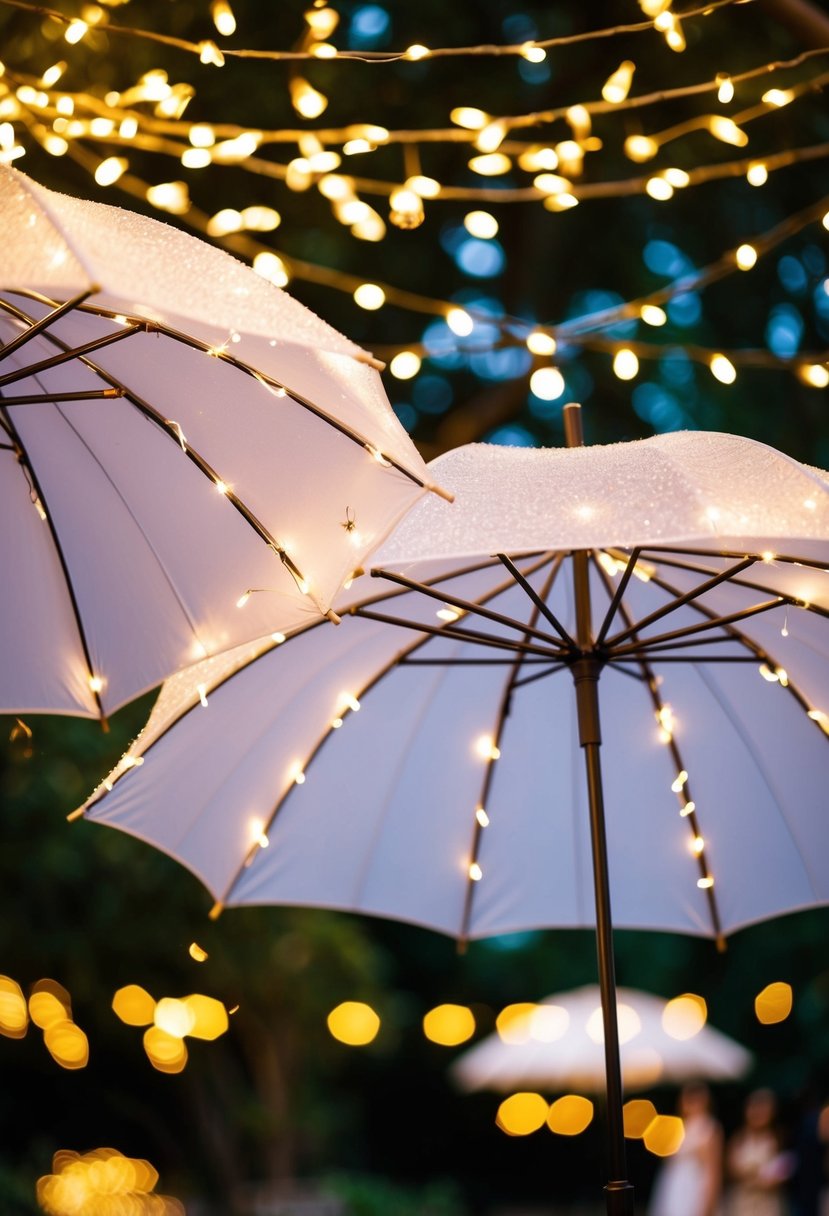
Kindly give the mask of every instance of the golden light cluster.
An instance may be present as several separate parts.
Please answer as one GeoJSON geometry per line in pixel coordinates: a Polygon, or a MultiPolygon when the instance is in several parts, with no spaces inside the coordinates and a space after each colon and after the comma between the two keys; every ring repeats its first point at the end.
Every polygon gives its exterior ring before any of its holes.
{"type": "Polygon", "coordinates": [[[562,1096],[551,1104],[538,1092],[518,1092],[501,1101],[496,1116],[496,1126],[508,1135],[516,1137],[530,1135],[545,1126],[556,1135],[573,1136],[581,1134],[592,1122],[594,1112],[593,1103],[583,1096],[572,1094],[562,1096]]]}
{"type": "MultiPolygon", "coordinates": [[[[604,82],[601,98],[528,114],[501,116],[471,105],[454,107],[447,128],[395,131],[376,121],[339,128],[277,129],[187,119],[186,111],[196,93],[191,83],[173,81],[161,66],[145,72],[135,84],[102,97],[61,88],[68,60],[57,59],[36,78],[6,64],[0,83],[0,160],[11,162],[25,154],[27,141],[34,141],[55,156],[71,155],[102,184],[126,191],[248,257],[260,273],[282,287],[293,277],[309,279],[371,302],[360,306],[376,309],[388,305],[444,317],[457,338],[472,334],[475,315],[452,321],[453,304],[288,257],[263,244],[254,234],[273,231],[280,213],[254,199],[239,211],[223,208],[211,215],[201,212],[190,199],[188,174],[230,165],[279,182],[290,191],[318,190],[329,202],[334,218],[360,240],[382,241],[389,223],[405,229],[420,225],[429,207],[460,200],[537,205],[556,213],[596,198],[641,194],[666,203],[679,190],[741,174],[755,187],[788,165],[829,156],[829,143],[685,169],[668,165],[632,179],[583,182],[584,164],[608,142],[593,132],[593,119],[676,99],[709,95],[724,107],[741,95],[750,105],[734,115],[706,112],[662,131],[619,136],[625,155],[636,165],[652,161],[669,142],[700,130],[717,142],[742,149],[748,142],[746,127],[821,87],[829,74],[816,68],[791,80],[791,73],[828,53],[822,49],[732,74],[721,70],[696,83],[645,95],[631,94],[637,63],[623,59],[604,82]],[[453,185],[422,172],[420,151],[442,143],[473,153],[463,166],[479,177],[526,174],[526,183],[510,189],[453,185]],[[177,159],[186,175],[148,184],[131,171],[129,148],[177,159]],[[403,150],[399,176],[366,176],[372,152],[395,145],[403,150]],[[515,139],[517,133],[561,123],[565,128],[548,141],[515,139]],[[273,145],[294,145],[296,155],[273,161],[263,153],[273,145]],[[384,215],[366,199],[378,195],[388,204],[384,215]],[[359,175],[343,168],[346,163],[361,165],[359,175]]],[[[210,40],[194,43],[157,32],[121,27],[101,5],[86,4],[82,21],[49,11],[45,25],[60,23],[68,49],[81,42],[92,52],[106,45],[100,38],[140,38],[186,51],[217,67],[232,57],[257,61],[280,58],[289,63],[288,87],[292,103],[303,123],[317,120],[328,101],[303,73],[316,60],[387,62],[465,55],[517,55],[537,63],[555,46],[656,29],[674,51],[684,50],[683,21],[707,18],[732,0],[676,14],[670,3],[657,5],[640,23],[510,46],[432,47],[416,44],[397,52],[370,53],[341,51],[332,41],[340,18],[326,2],[308,7],[297,47],[285,52],[222,47],[210,40]]],[[[738,366],[790,368],[806,386],[829,382],[826,351],[784,360],[767,351],[721,352],[687,348],[688,357],[706,363],[721,383],[733,383],[738,366]]],[[[641,360],[663,357],[663,347],[645,342],[606,345],[620,379],[634,379],[641,360]]],[[[231,5],[223,1],[210,7],[218,37],[227,38],[237,31],[231,5]]],[[[408,342],[387,352],[407,356],[398,366],[405,370],[423,351],[408,342]]],[[[750,268],[731,251],[715,277],[750,268]]],[[[515,341],[515,317],[492,321],[501,331],[499,341],[515,341]]],[[[599,340],[570,331],[569,343],[600,350],[599,340]]],[[[597,328],[635,315],[629,300],[597,328]]],[[[14,6],[41,16],[39,6],[14,0],[14,6]]],[[[751,244],[758,258],[770,250],[755,240],[751,244]]],[[[488,216],[490,236],[497,231],[498,219],[488,216]]],[[[639,303],[658,309],[658,299],[639,303]]]]}
{"type": "Polygon", "coordinates": [[[49,1216],[184,1216],[184,1206],[177,1199],[155,1193],[159,1174],[147,1160],[127,1157],[114,1148],[100,1148],[83,1154],[69,1150],[61,1150],[54,1154],[51,1174],[39,1178],[36,1185],[36,1195],[39,1206],[49,1216]]]}
{"type": "Polygon", "coordinates": [[[44,1044],[55,1062],[65,1069],[74,1070],[85,1067],[89,1058],[89,1046],[86,1034],[73,1020],[70,995],[63,986],[51,979],[42,979],[33,984],[27,1001],[19,984],[9,976],[0,976],[0,1034],[10,1038],[20,1039],[26,1036],[30,1021],[43,1031],[44,1044]]]}
{"type": "Polygon", "coordinates": [[[380,1029],[381,1021],[375,1010],[365,1002],[353,1001],[345,1001],[336,1006],[327,1016],[327,1027],[333,1038],[347,1046],[366,1046],[375,1039],[380,1029]]]}
{"type": "Polygon", "coordinates": [[[153,1067],[162,1072],[175,1074],[184,1070],[189,1056],[184,1038],[213,1041],[226,1032],[229,1024],[228,1012],[223,1003],[216,999],[202,994],[192,994],[182,998],[162,997],[157,1001],[141,986],[133,984],[120,988],[114,995],[112,1007],[119,1019],[127,1025],[147,1028],[143,1037],[144,1049],[153,1067]]]}
{"type": "Polygon", "coordinates": [[[438,1045],[452,1047],[468,1041],[475,1032],[476,1026],[475,1017],[471,1009],[463,1005],[447,1003],[434,1007],[425,1014],[422,1023],[425,1037],[438,1045]]]}

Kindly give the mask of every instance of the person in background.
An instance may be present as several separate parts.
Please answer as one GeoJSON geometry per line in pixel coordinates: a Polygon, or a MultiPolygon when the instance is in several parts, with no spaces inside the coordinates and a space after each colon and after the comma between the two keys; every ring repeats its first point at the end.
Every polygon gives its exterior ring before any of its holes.
{"type": "Polygon", "coordinates": [[[794,1161],[793,1172],[789,1181],[789,1194],[792,1216],[820,1216],[821,1206],[821,1197],[825,1182],[824,1161],[829,1130],[829,1107],[822,1109],[817,1088],[813,1083],[809,1083],[802,1090],[799,1097],[797,1118],[794,1124],[792,1146],[794,1161]]]}
{"type": "Polygon", "coordinates": [[[785,1216],[787,1210],[784,1187],[794,1168],[793,1156],[783,1151],[782,1140],[776,1125],[776,1098],[770,1089],[759,1089],[749,1095],[745,1103],[743,1126],[730,1138],[726,1153],[726,1171],[731,1184],[728,1196],[727,1216],[785,1216]]]}
{"type": "Polygon", "coordinates": [[[679,1150],[665,1161],[656,1179],[647,1216],[715,1216],[721,1192],[722,1164],[722,1128],[711,1112],[710,1092],[704,1083],[695,1082],[685,1086],[680,1093],[678,1112],[683,1120],[685,1135],[679,1150]]]}

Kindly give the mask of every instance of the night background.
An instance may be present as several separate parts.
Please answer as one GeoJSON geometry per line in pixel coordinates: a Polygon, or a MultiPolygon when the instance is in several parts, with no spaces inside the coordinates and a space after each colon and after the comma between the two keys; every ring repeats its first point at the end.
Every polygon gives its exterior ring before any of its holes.
{"type": "MultiPolygon", "coordinates": [[[[382,378],[397,415],[427,459],[468,441],[547,447],[563,443],[561,404],[582,401],[587,442],[608,443],[684,429],[723,430],[765,442],[808,464],[829,468],[826,386],[829,382],[829,115],[821,88],[829,76],[829,6],[804,0],[758,0],[686,9],[679,52],[653,27],[653,14],[683,9],[624,0],[557,4],[332,1],[330,8],[231,0],[237,31],[223,38],[205,0],[63,3],[54,10],[0,0],[0,157],[55,190],[135,209],[209,238],[257,267],[390,366],[382,378]],[[519,46],[611,29],[614,33],[516,53],[371,60],[226,58],[223,67],[140,32],[226,49],[307,50],[319,42],[355,52],[519,46]],[[492,175],[468,167],[479,131],[449,117],[461,106],[511,120],[490,155],[509,158],[492,175]],[[253,146],[197,167],[189,131],[200,124],[224,139],[254,131],[253,146]],[[609,77],[625,62],[636,65],[628,97],[588,115],[568,108],[599,101],[609,77]],[[434,179],[442,193],[400,213],[388,197],[415,176],[434,179]],[[796,65],[735,82],[733,101],[690,87],[796,59],[796,65]],[[573,193],[532,186],[555,147],[573,193]],[[331,178],[353,177],[352,195],[368,206],[338,219],[331,178]],[[174,89],[167,109],[136,86],[144,74],[161,70],[174,89]],[[382,307],[360,307],[353,294],[364,283],[383,288],[382,307]],[[657,140],[647,160],[631,158],[632,137],[657,140]],[[729,117],[728,141],[714,134],[708,115],[729,117]],[[317,170],[308,161],[332,149],[343,159],[317,170]],[[74,44],[63,37],[75,18],[89,27],[74,44]],[[784,105],[761,99],[771,89],[794,91],[784,105]],[[61,94],[74,97],[74,116],[54,104],[61,94]],[[66,69],[49,85],[43,73],[62,61],[66,69]],[[367,151],[342,152],[353,139],[368,139],[367,151]],[[115,115],[95,134],[89,119],[115,115]]],[[[158,1169],[158,1192],[179,1198],[193,1214],[250,1213],[252,1189],[294,1183],[345,1197],[356,1216],[591,1211],[603,1175],[600,1115],[579,1137],[505,1135],[495,1124],[498,1094],[461,1095],[446,1073],[459,1050],[426,1040],[422,1016],[444,1002],[472,1008],[477,1039],[493,1032],[501,1008],[595,981],[595,947],[591,932],[537,932],[472,944],[464,954],[440,935],[388,922],[294,908],[236,909],[210,922],[210,896],[188,871],[134,839],[65,817],[85,799],[144,724],[152,695],[120,711],[105,734],[97,723],[44,716],[0,719],[0,969],[24,990],[47,976],[65,987],[90,1046],[86,1068],[61,1069],[33,1024],[25,1038],[0,1037],[0,1210],[11,1215],[39,1212],[34,1189],[58,1150],[111,1146],[158,1169]],[[133,983],[159,998],[203,991],[233,1009],[228,1032],[214,1042],[192,1042],[186,1069],[172,1076],[153,1069],[136,1029],[111,1011],[114,992],[133,983]],[[326,1015],[342,1001],[366,1001],[381,1025],[371,1044],[349,1048],[328,1033],[326,1015]],[[195,940],[209,956],[197,963],[187,951],[195,940]]],[[[772,1086],[790,1127],[807,1089],[829,1099],[829,912],[813,909],[738,932],[722,955],[707,940],[618,931],[617,980],[668,997],[690,991],[705,997],[711,1023],[756,1054],[747,1081],[715,1088],[716,1109],[727,1133],[737,1125],[748,1088],[772,1086]],[[754,997],[774,981],[792,985],[793,1012],[777,1025],[759,1023],[754,997]]],[[[658,1163],[639,1141],[629,1141],[631,1176],[644,1197],[658,1163]]],[[[648,1091],[660,1113],[675,1110],[675,1088],[648,1091]]]]}

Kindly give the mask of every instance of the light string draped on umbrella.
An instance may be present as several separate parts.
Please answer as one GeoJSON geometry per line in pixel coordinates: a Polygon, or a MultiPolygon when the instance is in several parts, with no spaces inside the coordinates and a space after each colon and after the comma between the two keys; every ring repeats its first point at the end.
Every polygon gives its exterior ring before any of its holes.
{"type": "Polygon", "coordinates": [[[224,253],[158,221],[46,190],[12,168],[0,166],[0,216],[9,238],[0,287],[0,502],[7,525],[0,543],[1,563],[19,574],[6,605],[6,650],[0,659],[0,706],[12,712],[81,713],[101,718],[186,665],[273,629],[292,628],[315,614],[338,620],[330,604],[342,585],[422,493],[437,488],[383,394],[375,359],[262,278],[224,253]],[[275,556],[287,577],[268,599],[241,615],[237,610],[252,590],[270,581],[275,556]],[[29,522],[33,507],[45,527],[29,522]]]}
{"type": "MultiPolygon", "coordinates": [[[[148,839],[188,864],[223,904],[298,902],[392,916],[469,938],[535,927],[597,923],[604,992],[614,989],[609,892],[613,887],[614,919],[625,926],[699,933],[715,938],[753,920],[829,900],[822,808],[827,765],[826,652],[829,486],[823,475],[748,439],[691,432],[602,448],[539,452],[482,447],[458,450],[437,461],[459,493],[454,508],[424,500],[375,556],[372,573],[395,588],[385,595],[338,600],[345,624],[299,631],[285,642],[227,657],[225,669],[206,674],[211,709],[202,713],[193,686],[198,670],[169,682],[143,735],[85,808],[90,817],[148,839]],[[592,814],[588,833],[583,777],[574,771],[567,724],[574,696],[547,675],[574,673],[592,814]],[[611,881],[608,877],[599,766],[598,683],[601,676],[608,737],[602,745],[612,775],[611,881]],[[747,682],[746,663],[788,694],[781,703],[747,682]],[[670,678],[686,708],[676,719],[662,682],[670,678]],[[729,666],[739,705],[730,704],[719,674],[729,666]],[[600,908],[595,918],[582,894],[595,880],[600,908]],[[774,612],[785,614],[779,647],[769,637],[774,612]],[[659,730],[644,731],[632,710],[641,705],[659,730]],[[401,646],[399,628],[411,628],[416,640],[401,646]],[[706,749],[724,748],[718,769],[706,749]]],[[[631,1205],[622,1142],[613,1139],[609,1211],[625,1212],[631,1205]]],[[[618,1133],[621,1096],[611,1014],[606,1040],[611,1127],[618,1133]]],[[[578,439],[578,407],[568,407],[570,436],[578,439]]]]}

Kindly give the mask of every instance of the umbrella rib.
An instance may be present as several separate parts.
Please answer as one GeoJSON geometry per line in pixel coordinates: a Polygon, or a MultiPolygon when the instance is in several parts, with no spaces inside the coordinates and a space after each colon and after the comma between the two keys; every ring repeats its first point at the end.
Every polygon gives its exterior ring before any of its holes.
{"type": "MultiPolygon", "coordinates": [[[[749,650],[755,659],[768,664],[775,672],[782,669],[767,649],[732,625],[726,625],[725,629],[736,642],[749,650]]],[[[829,738],[829,717],[811,705],[803,693],[792,682],[787,680],[785,687],[825,736],[829,738]]],[[[677,589],[654,574],[651,580],[662,589],[674,595],[677,589]]],[[[710,619],[713,619],[713,611],[698,603],[690,606],[696,611],[710,619]]],[[[668,657],[659,657],[659,661],[673,661],[668,657]]],[[[790,602],[803,606],[798,600],[790,602]]],[[[740,661],[732,659],[723,661],[740,661]]],[[[696,662],[703,662],[701,658],[696,662]]],[[[718,640],[711,638],[712,642],[718,640]]]]}
{"type": "Polygon", "coordinates": [[[134,324],[51,357],[0,376],[0,388],[61,365],[120,341],[142,330],[149,331],[150,323],[146,322],[142,325],[134,324]]]}
{"type": "Polygon", "coordinates": [[[449,604],[459,608],[464,612],[480,616],[495,623],[504,625],[525,635],[535,637],[560,650],[559,642],[548,634],[530,627],[523,623],[507,616],[485,608],[481,604],[446,594],[399,574],[373,567],[370,575],[375,578],[383,578],[408,590],[417,592],[443,603],[449,604]]]}
{"type": "MultiPolygon", "coordinates": [[[[208,691],[211,695],[245,671],[251,662],[257,661],[276,647],[286,645],[302,635],[327,623],[324,618],[301,626],[290,633],[284,642],[275,642],[265,648],[253,659],[228,672],[222,679],[211,685],[208,691]]],[[[142,756],[147,755],[167,734],[175,725],[202,705],[198,699],[187,706],[168,723],[142,752],[142,756]]],[[[69,819],[76,819],[93,807],[108,791],[102,783],[80,810],[71,812],[69,819]]],[[[452,572],[452,578],[458,577],[494,566],[494,562],[490,559],[485,563],[481,563],[452,572]]],[[[393,591],[364,602],[373,604],[408,594],[404,591],[393,591]]],[[[512,580],[507,580],[488,593],[487,598],[494,598],[513,586],[512,580]]],[[[534,573],[549,562],[549,555],[545,555],[525,572],[534,573]]],[[[120,780],[130,769],[124,769],[111,780],[110,788],[120,780]]],[[[549,663],[549,657],[535,661],[549,663]]],[[[446,576],[436,576],[435,581],[446,576]]],[[[512,660],[496,660],[500,662],[509,662],[512,660]]],[[[0,413],[0,424],[4,421],[0,413]]],[[[394,618],[390,618],[391,623],[395,623],[394,618]]],[[[401,660],[403,666],[406,660],[401,660]]]]}
{"type": "MultiPolygon", "coordinates": [[[[360,701],[393,670],[430,641],[432,630],[429,636],[418,638],[400,651],[354,695],[360,701]]],[[[253,861],[260,846],[255,843],[249,851],[243,862],[229,882],[221,898],[216,901],[210,913],[211,919],[216,919],[222,912],[233,890],[245,871],[253,861]]],[[[306,773],[327,742],[335,732],[330,724],[312,749],[303,764],[302,772],[306,773]]],[[[279,797],[263,829],[263,836],[267,836],[295,786],[295,781],[279,797]]],[[[503,592],[503,587],[498,587],[481,599],[492,598],[503,592]]],[[[393,618],[387,618],[385,623],[398,624],[393,618]]]]}
{"type": "Polygon", "coordinates": [[[611,636],[606,642],[607,647],[614,647],[635,633],[640,636],[641,631],[665,616],[703,595],[721,583],[730,579],[755,563],[758,559],[754,556],[748,556],[728,569],[719,572],[708,580],[687,592],[675,598],[673,602],[663,606],[631,625],[611,636]]]}
{"type": "MultiPolygon", "coordinates": [[[[307,594],[305,581],[300,571],[282,545],[274,538],[263,524],[230,487],[226,486],[215,470],[182,436],[180,429],[170,420],[165,418],[146,401],[123,384],[94,361],[82,355],[78,360],[102,380],[120,391],[122,396],[137,410],[172,438],[201,473],[211,481],[257,534],[276,554],[302,593],[307,594]]],[[[65,353],[71,348],[54,334],[45,333],[45,337],[65,353]]],[[[15,308],[13,312],[24,320],[31,321],[22,311],[15,308]]],[[[157,327],[157,332],[165,332],[161,327],[157,327]]],[[[11,311],[11,307],[7,305],[7,311],[11,311]]]]}
{"type": "MultiPolygon", "coordinates": [[[[786,596],[778,596],[773,599],[756,604],[746,609],[689,626],[650,638],[640,638],[621,647],[609,649],[608,654],[613,658],[629,653],[637,652],[646,648],[652,651],[661,644],[683,638],[704,631],[719,627],[723,627],[773,609],[788,601],[786,596]]],[[[631,636],[631,631],[627,630],[625,636],[631,636]]]]}
{"type": "MultiPolygon", "coordinates": [[[[645,552],[658,554],[698,556],[707,558],[718,557],[726,559],[745,558],[745,551],[686,548],[654,546],[646,546],[645,552]]],[[[829,562],[820,561],[816,559],[796,557],[789,555],[775,553],[772,561],[804,566],[821,570],[829,570],[829,562]]],[[[764,560],[758,555],[754,560],[764,560]]],[[[666,558],[666,564],[676,564],[670,562],[666,558]]],[[[688,565],[687,569],[695,569],[688,565]]]]}
{"type": "Polygon", "coordinates": [[[95,675],[91,655],[75,590],[68,565],[54,521],[32,463],[29,458],[21,438],[11,418],[5,409],[0,395],[0,413],[6,430],[16,446],[18,460],[30,487],[30,497],[40,503],[62,572],[67,593],[87,668],[87,682],[95,703],[98,709],[98,715],[104,729],[108,729],[107,720],[103,707],[99,689],[95,686],[95,675]]]}
{"type": "Polygon", "coordinates": [[[642,551],[641,548],[634,548],[630,554],[626,565],[596,637],[596,646],[602,645],[619,607],[626,589],[642,551]]]}
{"type": "Polygon", "coordinates": [[[559,657],[558,651],[545,649],[539,645],[527,644],[507,639],[501,639],[478,631],[459,628],[450,623],[445,626],[433,626],[422,623],[368,611],[359,606],[355,606],[347,610],[349,614],[382,623],[390,624],[439,637],[463,641],[512,652],[520,652],[544,656],[552,660],[559,657]]]}
{"type": "MultiPolygon", "coordinates": [[[[687,819],[692,832],[692,842],[702,839],[695,804],[691,798],[687,772],[680,752],[672,733],[666,730],[668,737],[667,741],[678,775],[674,784],[679,787],[675,791],[682,803],[680,814],[687,819]],[[684,772],[685,780],[680,782],[680,776],[684,772]]],[[[704,844],[696,855],[700,872],[700,881],[708,884],[703,888],[707,899],[717,948],[722,951],[726,947],[718,906],[705,855],[704,844]]],[[[646,657],[636,656],[646,682],[657,721],[661,723],[665,715],[666,705],[662,700],[655,674],[646,657]]],[[[630,631],[636,637],[636,626],[631,624],[632,618],[624,603],[620,600],[619,611],[630,631]]],[[[613,588],[606,573],[599,563],[595,562],[596,569],[609,595],[613,594],[613,588]]]]}
{"type": "MultiPolygon", "coordinates": [[[[266,387],[283,391],[296,403],[366,450],[379,464],[390,466],[420,487],[450,500],[454,497],[433,483],[427,482],[392,457],[378,450],[367,438],[334,417],[296,391],[223,350],[212,348],[209,344],[157,321],[148,322],[141,317],[129,317],[132,323],[138,325],[149,324],[153,330],[194,350],[200,351],[228,363],[257,380],[266,387]]],[[[80,306],[90,296],[101,289],[94,287],[82,295],[55,310],[48,324],[73,307],[77,307],[79,311],[111,319],[123,315],[92,305],[80,306]]],[[[52,304],[57,303],[34,292],[19,291],[15,294],[52,304]]],[[[9,348],[0,348],[0,359],[6,351],[11,353],[9,348]]]]}
{"type": "Polygon", "coordinates": [[[575,653],[579,650],[576,642],[555,616],[552,611],[506,554],[500,553],[496,556],[509,571],[514,579],[522,588],[531,600],[537,609],[553,627],[560,636],[571,653],[575,653]]]}
{"type": "Polygon", "coordinates": [[[90,296],[101,289],[94,285],[63,303],[40,298],[52,305],[52,310],[37,321],[4,302],[0,303],[3,310],[25,322],[28,328],[0,348],[0,362],[44,331],[63,316],[77,308],[90,296]]]}
{"type": "Polygon", "coordinates": [[[87,400],[109,399],[122,398],[125,394],[117,387],[104,390],[93,390],[85,391],[30,394],[20,395],[13,397],[3,397],[3,406],[18,406],[30,404],[46,404],[87,400]]]}
{"type": "MultiPolygon", "coordinates": [[[[493,735],[493,745],[486,767],[476,810],[460,931],[458,937],[458,950],[463,953],[468,942],[474,894],[480,875],[478,860],[483,832],[488,821],[485,809],[494,776],[494,768],[505,727],[515,686],[525,658],[524,654],[517,654],[504,686],[493,735]]],[[[563,563],[564,554],[558,553],[538,599],[534,604],[527,627],[532,628],[536,623],[563,563]]]]}

